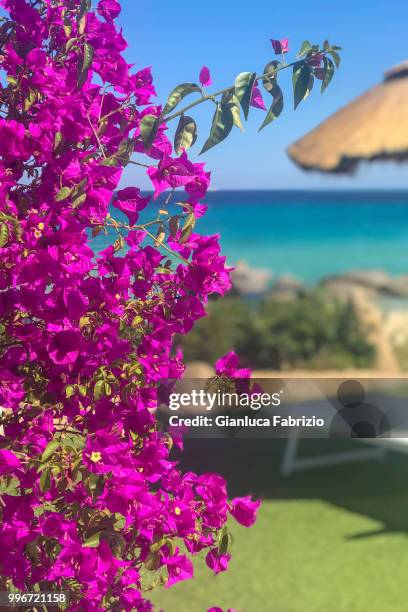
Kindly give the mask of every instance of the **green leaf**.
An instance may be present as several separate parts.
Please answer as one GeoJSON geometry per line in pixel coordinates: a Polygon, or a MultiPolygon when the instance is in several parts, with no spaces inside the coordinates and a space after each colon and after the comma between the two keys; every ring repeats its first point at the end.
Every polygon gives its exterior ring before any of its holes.
{"type": "Polygon", "coordinates": [[[125,517],[121,514],[117,512],[115,512],[114,517],[115,517],[115,521],[113,525],[115,529],[116,530],[120,531],[124,528],[125,524],[125,517]]]}
{"type": "Polygon", "coordinates": [[[337,52],[334,47],[329,51],[329,52],[337,68],[339,68],[341,60],[340,56],[337,52]]]}
{"type": "Polygon", "coordinates": [[[31,108],[32,105],[36,102],[37,98],[37,91],[30,88],[28,97],[25,99],[24,104],[24,110],[27,111],[31,108]]]}
{"type": "Polygon", "coordinates": [[[88,43],[84,43],[84,52],[82,68],[82,72],[87,72],[92,63],[94,55],[94,49],[92,45],[88,43]]]}
{"type": "Polygon", "coordinates": [[[79,13],[79,17],[81,17],[87,13],[91,8],[91,4],[92,4],[91,0],[82,0],[80,6],[79,13]]]}
{"type": "Polygon", "coordinates": [[[309,80],[306,93],[304,98],[303,99],[305,101],[310,94],[313,88],[314,82],[314,76],[312,72],[311,71],[309,78],[309,80]]]}
{"type": "Polygon", "coordinates": [[[65,52],[68,53],[74,45],[79,40],[76,38],[71,38],[66,42],[65,52]]]}
{"type": "Polygon", "coordinates": [[[60,445],[60,441],[56,440],[52,440],[52,441],[48,443],[41,456],[41,457],[40,461],[43,462],[47,461],[54,453],[59,447],[60,445]]]}
{"type": "Polygon", "coordinates": [[[15,477],[10,477],[8,478],[0,479],[0,495],[7,494],[7,495],[18,496],[19,494],[19,480],[15,477]]]}
{"type": "Polygon", "coordinates": [[[169,221],[169,225],[170,235],[174,237],[177,233],[179,228],[179,216],[172,216],[169,221]]]}
{"type": "Polygon", "coordinates": [[[82,194],[74,199],[72,203],[72,207],[75,208],[76,208],[81,204],[87,199],[87,195],[86,194],[82,194]]]}
{"type": "Polygon", "coordinates": [[[306,98],[309,93],[310,76],[311,72],[310,67],[306,63],[302,62],[297,62],[293,68],[293,74],[292,78],[294,98],[294,108],[296,109],[300,102],[306,98]]]}
{"type": "Polygon", "coordinates": [[[116,252],[120,251],[125,245],[125,243],[123,238],[120,234],[113,244],[114,250],[116,252]]]}
{"type": "Polygon", "coordinates": [[[216,110],[213,119],[209,137],[200,152],[200,155],[221,142],[228,136],[232,129],[233,125],[233,117],[228,104],[223,104],[218,102],[216,110]]]}
{"type": "Polygon", "coordinates": [[[263,72],[264,75],[263,80],[263,85],[266,91],[270,94],[276,83],[277,74],[277,70],[280,65],[280,62],[273,60],[266,65],[263,72]]]}
{"type": "Polygon", "coordinates": [[[311,43],[307,40],[305,40],[302,44],[302,45],[297,55],[297,57],[301,57],[307,54],[312,48],[312,47],[311,43]]]}
{"type": "Polygon", "coordinates": [[[276,82],[274,88],[269,92],[273,97],[273,101],[271,106],[266,115],[264,120],[262,124],[258,130],[258,132],[275,120],[281,113],[283,109],[284,105],[283,93],[281,89],[276,82]]]}
{"type": "Polygon", "coordinates": [[[218,545],[218,551],[220,555],[224,555],[229,553],[230,551],[231,546],[232,542],[232,537],[230,533],[229,532],[227,527],[224,527],[221,532],[218,545]]]}
{"type": "Polygon", "coordinates": [[[78,451],[83,449],[85,445],[85,440],[78,432],[78,435],[74,434],[65,434],[62,443],[63,446],[71,449],[75,451],[78,451]]]}
{"type": "Polygon", "coordinates": [[[120,143],[117,151],[114,156],[119,159],[120,165],[127,165],[134,151],[135,144],[133,140],[129,138],[124,138],[120,143]]]}
{"type": "Polygon", "coordinates": [[[282,112],[284,105],[283,93],[277,82],[277,72],[280,62],[274,60],[265,65],[264,72],[263,85],[265,89],[273,98],[272,104],[262,124],[258,130],[258,132],[276,119],[282,112]]]}
{"type": "Polygon", "coordinates": [[[94,55],[94,49],[92,45],[88,43],[84,43],[84,50],[83,61],[82,66],[79,71],[77,82],[78,87],[82,87],[85,82],[87,78],[89,68],[92,63],[94,55]]]}
{"type": "Polygon", "coordinates": [[[232,94],[227,102],[228,105],[230,109],[233,119],[233,124],[237,127],[243,131],[244,131],[244,128],[241,121],[240,108],[239,102],[235,94],[232,94]]]}
{"type": "Polygon", "coordinates": [[[167,101],[162,113],[164,116],[170,113],[180,102],[183,98],[192,93],[197,92],[201,93],[201,89],[200,86],[194,83],[183,83],[174,88],[170,94],[167,101]]]}
{"type": "Polygon", "coordinates": [[[72,385],[68,385],[65,389],[65,394],[67,399],[68,399],[75,395],[75,387],[72,385]]]}
{"type": "Polygon", "coordinates": [[[87,395],[87,389],[86,385],[82,384],[81,383],[78,387],[79,392],[83,398],[84,397],[87,395]]]}
{"type": "Polygon", "coordinates": [[[166,538],[162,538],[156,542],[153,543],[150,547],[150,551],[151,553],[155,553],[159,552],[162,547],[166,544],[166,538]]]}
{"type": "Polygon", "coordinates": [[[193,213],[190,213],[186,218],[183,228],[181,232],[180,242],[183,243],[187,241],[191,234],[195,226],[196,219],[193,213]]]}
{"type": "Polygon", "coordinates": [[[103,380],[98,380],[95,385],[94,387],[94,391],[93,395],[95,400],[98,400],[105,395],[105,381],[103,380]]]}
{"type": "Polygon", "coordinates": [[[256,72],[242,72],[236,77],[234,87],[236,96],[242,108],[244,115],[245,119],[247,119],[249,112],[252,90],[255,82],[256,76],[256,72]]]}
{"type": "Polygon", "coordinates": [[[100,474],[94,473],[90,473],[88,476],[87,481],[85,485],[88,491],[93,495],[99,495],[102,493],[104,486],[104,476],[100,474]]]}
{"type": "Polygon", "coordinates": [[[94,548],[98,547],[100,543],[100,539],[102,532],[103,531],[98,531],[92,535],[84,541],[83,546],[86,547],[94,548]]]}
{"type": "Polygon", "coordinates": [[[102,166],[113,167],[115,167],[119,165],[119,162],[115,156],[113,155],[103,160],[101,163],[102,166]]]}
{"type": "Polygon", "coordinates": [[[195,143],[197,136],[197,127],[194,119],[189,116],[181,115],[176,131],[174,141],[175,152],[178,154],[181,152],[181,149],[187,150],[195,143]]]}
{"type": "Polygon", "coordinates": [[[8,226],[4,223],[0,223],[0,248],[2,248],[7,244],[9,237],[10,234],[8,226]]]}
{"type": "Polygon", "coordinates": [[[41,474],[40,479],[39,485],[42,492],[47,492],[51,487],[51,480],[50,471],[48,468],[43,470],[41,474]]]}
{"type": "Polygon", "coordinates": [[[86,15],[84,15],[78,19],[77,22],[78,31],[78,35],[81,36],[85,33],[86,23],[86,15]]]}
{"type": "Polygon", "coordinates": [[[78,28],[78,33],[80,37],[84,34],[86,25],[86,16],[89,11],[90,11],[91,7],[91,0],[82,0],[79,11],[77,20],[78,28]]]}
{"type": "Polygon", "coordinates": [[[64,187],[60,189],[56,195],[55,200],[57,203],[66,199],[71,195],[73,189],[74,188],[64,187]]]}
{"type": "Polygon", "coordinates": [[[153,553],[149,552],[144,562],[144,566],[147,570],[151,571],[155,571],[158,570],[161,564],[161,558],[160,553],[153,553]]]}
{"type": "Polygon", "coordinates": [[[59,131],[55,133],[54,140],[54,151],[56,151],[62,143],[63,137],[62,133],[59,131]]]}
{"type": "Polygon", "coordinates": [[[72,23],[70,19],[66,17],[65,16],[63,24],[64,32],[67,38],[68,38],[71,36],[72,32],[72,23]]]}
{"type": "Polygon", "coordinates": [[[334,65],[330,58],[325,57],[323,58],[324,68],[324,78],[322,82],[321,88],[321,92],[323,93],[330,83],[333,77],[334,71],[334,65]]]}
{"type": "Polygon", "coordinates": [[[159,126],[159,120],[156,116],[148,114],[143,117],[140,123],[140,134],[143,142],[145,146],[146,150],[149,150],[154,140],[158,130],[159,126]]]}

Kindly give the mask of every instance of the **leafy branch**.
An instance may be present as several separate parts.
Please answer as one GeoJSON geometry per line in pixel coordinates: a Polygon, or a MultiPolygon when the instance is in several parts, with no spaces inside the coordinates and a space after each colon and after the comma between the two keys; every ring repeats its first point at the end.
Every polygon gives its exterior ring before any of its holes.
{"type": "Polygon", "coordinates": [[[278,118],[284,108],[284,99],[282,90],[278,84],[278,75],[281,71],[292,68],[292,84],[295,110],[309,95],[316,79],[321,81],[321,93],[325,90],[332,80],[335,70],[340,64],[339,52],[342,48],[325,41],[322,46],[313,45],[307,40],[303,42],[295,60],[289,63],[273,60],[266,65],[262,73],[258,75],[254,72],[241,72],[236,78],[234,84],[210,94],[205,92],[201,86],[195,83],[183,83],[174,88],[171,92],[160,116],[148,114],[143,117],[140,128],[140,136],[147,150],[151,147],[161,124],[180,118],[174,135],[174,146],[176,153],[189,149],[196,141],[198,133],[196,121],[185,113],[207,101],[215,102],[216,107],[209,135],[200,152],[202,154],[228,137],[234,125],[242,130],[241,111],[247,121],[255,87],[258,81],[262,81],[263,88],[272,98],[272,102],[258,132],[278,118]],[[193,93],[202,93],[201,97],[189,103],[180,110],[173,112],[182,100],[193,93]]]}

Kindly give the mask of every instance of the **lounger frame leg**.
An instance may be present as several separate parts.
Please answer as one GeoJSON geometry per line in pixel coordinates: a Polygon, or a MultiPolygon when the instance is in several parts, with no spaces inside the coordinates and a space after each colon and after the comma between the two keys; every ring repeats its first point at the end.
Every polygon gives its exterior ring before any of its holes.
{"type": "Polygon", "coordinates": [[[285,476],[289,475],[296,469],[295,466],[299,459],[296,459],[296,456],[299,444],[299,438],[295,430],[291,430],[288,438],[286,443],[281,467],[281,474],[285,476]]]}

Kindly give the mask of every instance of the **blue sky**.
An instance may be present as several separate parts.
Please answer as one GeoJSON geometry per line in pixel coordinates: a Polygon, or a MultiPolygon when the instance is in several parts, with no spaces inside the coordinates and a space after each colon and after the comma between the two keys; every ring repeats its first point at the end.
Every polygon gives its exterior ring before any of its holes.
{"type": "MultiPolygon", "coordinates": [[[[401,188],[408,187],[408,166],[378,163],[361,167],[357,175],[352,179],[305,173],[295,167],[286,156],[285,150],[287,146],[337,109],[382,79],[383,72],[408,57],[408,3],[404,0],[339,0],[335,2],[295,0],[290,3],[262,0],[252,3],[241,0],[177,0],[173,2],[138,0],[122,0],[121,24],[129,44],[127,59],[138,67],[152,66],[158,97],[164,101],[172,88],[182,82],[197,80],[200,68],[204,63],[211,68],[215,89],[230,85],[239,71],[252,70],[260,71],[273,56],[269,38],[289,37],[291,51],[296,53],[305,38],[313,43],[321,42],[326,38],[343,47],[341,68],[322,97],[317,89],[294,113],[293,108],[289,71],[281,78],[286,100],[285,110],[279,119],[258,135],[257,128],[262,121],[263,112],[254,109],[244,135],[235,128],[228,140],[201,157],[212,171],[212,186],[219,189],[242,188],[401,188]]],[[[212,114],[212,104],[194,113],[201,133],[200,144],[208,132],[212,114]]],[[[148,182],[134,166],[125,180],[147,187],[148,182]]],[[[196,159],[199,149],[196,145],[192,159],[196,159]]]]}

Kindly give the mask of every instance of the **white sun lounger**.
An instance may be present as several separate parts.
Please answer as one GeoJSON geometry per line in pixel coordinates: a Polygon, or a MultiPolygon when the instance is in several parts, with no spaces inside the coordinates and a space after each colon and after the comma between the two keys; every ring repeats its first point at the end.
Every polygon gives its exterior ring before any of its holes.
{"type": "MultiPolygon", "coordinates": [[[[281,473],[286,476],[296,471],[301,470],[364,460],[383,460],[388,451],[393,451],[408,454],[408,427],[405,434],[403,427],[408,421],[408,401],[402,398],[383,395],[377,395],[374,400],[376,406],[383,407],[391,426],[391,437],[365,438],[353,438],[355,449],[317,455],[302,457],[300,452],[301,438],[308,437],[306,432],[297,428],[292,428],[287,438],[281,465],[281,473]]],[[[337,415],[335,407],[331,405],[326,398],[321,397],[319,400],[293,404],[288,410],[288,414],[297,417],[309,415],[324,419],[329,425],[320,437],[325,438],[330,438],[330,413],[333,417],[337,415]]],[[[370,396],[369,401],[373,400],[370,396]]]]}

